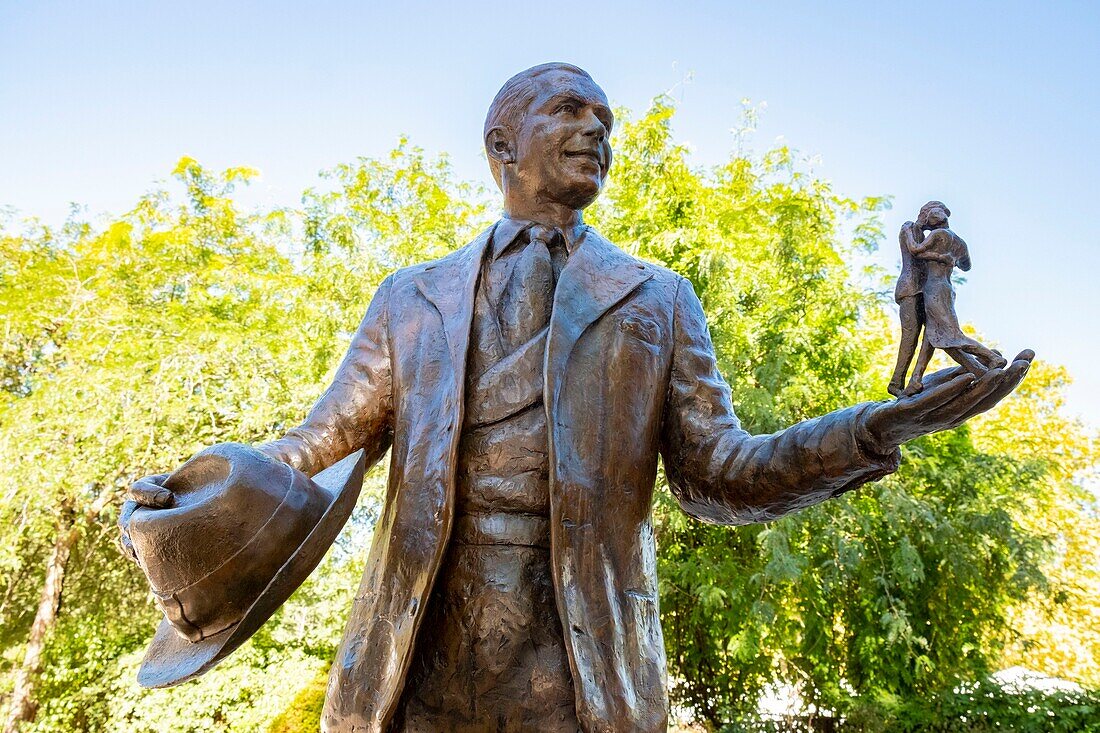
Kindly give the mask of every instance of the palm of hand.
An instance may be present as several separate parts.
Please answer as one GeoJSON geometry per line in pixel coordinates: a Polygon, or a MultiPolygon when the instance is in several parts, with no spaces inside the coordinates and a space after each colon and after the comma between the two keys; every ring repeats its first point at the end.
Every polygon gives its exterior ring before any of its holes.
{"type": "Polygon", "coordinates": [[[1034,357],[1034,352],[1024,349],[1007,367],[989,370],[980,378],[976,378],[960,366],[939,371],[924,379],[924,389],[920,393],[877,405],[868,415],[864,425],[865,437],[871,449],[884,456],[901,444],[924,435],[957,427],[973,416],[990,409],[1015,389],[1024,378],[1034,357]]]}

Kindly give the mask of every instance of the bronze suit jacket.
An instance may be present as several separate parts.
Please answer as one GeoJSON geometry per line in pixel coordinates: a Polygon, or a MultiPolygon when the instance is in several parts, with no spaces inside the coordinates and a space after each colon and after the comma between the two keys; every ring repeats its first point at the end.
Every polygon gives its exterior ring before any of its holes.
{"type": "MultiPolygon", "coordinates": [[[[717,365],[701,306],[688,280],[666,269],[634,259],[590,229],[562,271],[556,291],[546,354],[544,396],[550,436],[551,553],[558,606],[576,692],[578,718],[586,732],[665,731],[667,714],[665,655],[660,625],[651,503],[660,452],[675,499],[688,514],[708,522],[736,524],[764,521],[815,503],[884,475],[897,468],[900,453],[878,457],[864,453],[856,436],[866,404],[832,413],[771,435],[751,436],[741,428],[717,365]]],[[[392,445],[388,489],[360,588],[329,681],[322,726],[326,731],[384,733],[399,699],[420,622],[449,539],[454,512],[456,456],[464,405],[464,376],[476,283],[491,229],[443,259],[396,271],[381,284],[332,383],[301,426],[264,448],[311,475],[362,446],[373,463],[392,445]]]]}

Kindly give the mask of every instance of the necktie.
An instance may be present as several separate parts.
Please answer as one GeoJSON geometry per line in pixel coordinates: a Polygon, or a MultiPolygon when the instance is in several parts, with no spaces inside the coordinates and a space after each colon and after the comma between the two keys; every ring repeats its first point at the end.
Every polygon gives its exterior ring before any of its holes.
{"type": "Polygon", "coordinates": [[[550,255],[553,268],[553,276],[555,285],[566,262],[567,252],[562,231],[556,228],[537,224],[528,229],[531,243],[537,241],[547,248],[550,255]]]}
{"type": "Polygon", "coordinates": [[[560,231],[555,228],[541,225],[533,225],[522,234],[529,241],[517,256],[517,260],[498,306],[498,316],[505,353],[510,353],[539,333],[549,322],[552,308],[554,287],[558,275],[565,262],[565,249],[560,231]]]}

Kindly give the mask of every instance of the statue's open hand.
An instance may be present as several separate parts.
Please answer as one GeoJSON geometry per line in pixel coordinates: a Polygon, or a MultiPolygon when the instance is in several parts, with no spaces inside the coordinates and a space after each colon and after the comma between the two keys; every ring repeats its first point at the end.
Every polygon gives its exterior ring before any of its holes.
{"type": "Polygon", "coordinates": [[[134,511],[139,507],[166,508],[172,505],[174,498],[170,490],[162,485],[169,474],[157,474],[140,478],[128,488],[125,501],[120,512],[118,523],[121,535],[119,541],[124,554],[131,559],[137,560],[129,534],[129,524],[134,511]]]}
{"type": "Polygon", "coordinates": [[[939,371],[925,379],[923,390],[918,394],[880,403],[866,415],[861,436],[872,450],[881,455],[887,455],[903,443],[926,434],[955,428],[974,416],[991,408],[1013,391],[1026,374],[1035,355],[1031,350],[1023,350],[1007,367],[990,370],[980,378],[976,378],[960,366],[939,371]]]}

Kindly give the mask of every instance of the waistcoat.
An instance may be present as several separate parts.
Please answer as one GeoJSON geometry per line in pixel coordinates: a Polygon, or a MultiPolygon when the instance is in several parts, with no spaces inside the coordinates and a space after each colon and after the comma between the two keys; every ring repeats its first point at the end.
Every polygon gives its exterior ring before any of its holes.
{"type": "Polygon", "coordinates": [[[508,354],[503,347],[497,307],[490,303],[487,270],[504,263],[489,261],[476,294],[467,371],[465,420],[459,446],[455,522],[450,545],[430,600],[402,700],[390,731],[409,733],[446,730],[458,733],[549,731],[553,733],[574,733],[579,730],[575,708],[575,695],[554,594],[549,547],[549,456],[546,414],[543,403],[543,373],[548,325],[508,354]]]}

